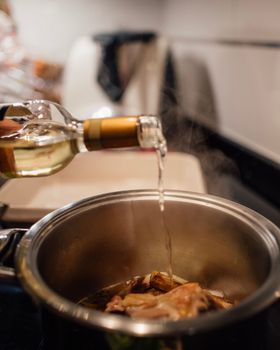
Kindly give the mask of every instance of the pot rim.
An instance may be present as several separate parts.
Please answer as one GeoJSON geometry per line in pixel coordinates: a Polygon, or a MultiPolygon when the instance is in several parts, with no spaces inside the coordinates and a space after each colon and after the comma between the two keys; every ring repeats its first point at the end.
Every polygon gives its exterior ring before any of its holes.
{"type": "Polygon", "coordinates": [[[236,217],[252,227],[262,240],[269,253],[271,266],[269,274],[265,281],[258,290],[231,309],[207,313],[196,318],[176,321],[135,320],[118,315],[108,314],[98,311],[85,308],[74,303],[55,292],[46,284],[40,275],[36,262],[37,255],[40,245],[55,223],[75,212],[110,203],[135,199],[139,200],[144,199],[154,200],[160,198],[157,190],[129,190],[103,194],[78,201],[67,205],[48,214],[32,226],[21,241],[17,249],[15,262],[17,275],[23,287],[36,301],[50,309],[59,315],[90,327],[99,328],[105,330],[118,331],[137,336],[146,336],[192,334],[220,328],[248,318],[263,310],[271,304],[279,297],[280,283],[280,229],[260,214],[244,206],[222,198],[206,194],[173,190],[164,191],[166,201],[171,200],[191,202],[211,207],[215,207],[236,217]]]}

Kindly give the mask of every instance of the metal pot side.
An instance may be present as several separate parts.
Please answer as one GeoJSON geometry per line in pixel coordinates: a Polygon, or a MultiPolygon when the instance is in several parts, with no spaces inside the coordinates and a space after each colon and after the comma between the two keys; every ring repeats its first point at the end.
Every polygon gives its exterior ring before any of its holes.
{"type": "Polygon", "coordinates": [[[99,288],[156,270],[165,272],[168,264],[165,241],[164,226],[158,203],[158,192],[150,190],[119,192],[92,197],[64,207],[48,215],[34,225],[21,241],[16,256],[16,272],[22,284],[35,300],[62,316],[77,323],[96,328],[123,332],[127,334],[141,336],[163,336],[199,333],[222,327],[247,318],[263,310],[275,300],[280,283],[280,230],[269,221],[254,211],[232,202],[212,196],[176,191],[165,191],[165,203],[164,222],[171,235],[173,251],[173,273],[190,281],[197,281],[209,288],[223,290],[227,296],[241,300],[240,304],[229,310],[209,313],[197,318],[173,322],[143,321],[132,320],[122,316],[106,314],[78,306],[76,302],[99,288]]]}

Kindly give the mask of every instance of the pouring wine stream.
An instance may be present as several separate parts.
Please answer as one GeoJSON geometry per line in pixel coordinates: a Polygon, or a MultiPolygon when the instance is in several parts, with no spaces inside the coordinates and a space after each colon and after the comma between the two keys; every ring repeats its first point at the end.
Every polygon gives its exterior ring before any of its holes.
{"type": "Polygon", "coordinates": [[[167,152],[167,148],[166,141],[163,135],[159,135],[158,143],[155,148],[156,150],[158,166],[158,183],[159,201],[159,205],[161,221],[165,238],[165,243],[167,254],[167,273],[171,281],[173,279],[172,260],[172,245],[171,236],[167,226],[164,214],[165,209],[164,188],[164,171],[165,163],[167,152]]]}

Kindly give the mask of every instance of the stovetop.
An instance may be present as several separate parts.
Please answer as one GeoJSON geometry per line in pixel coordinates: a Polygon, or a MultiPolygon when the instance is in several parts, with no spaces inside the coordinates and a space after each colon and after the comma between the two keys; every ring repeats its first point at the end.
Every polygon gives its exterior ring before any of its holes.
{"type": "Polygon", "coordinates": [[[39,311],[29,298],[20,288],[16,287],[12,288],[4,286],[0,288],[0,350],[38,350],[42,339],[41,332],[39,311]]]}

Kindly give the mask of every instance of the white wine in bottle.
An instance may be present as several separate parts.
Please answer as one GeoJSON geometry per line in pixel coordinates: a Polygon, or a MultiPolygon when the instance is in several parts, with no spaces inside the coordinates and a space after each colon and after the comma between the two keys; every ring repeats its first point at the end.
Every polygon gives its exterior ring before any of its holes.
{"type": "Polygon", "coordinates": [[[50,175],[64,168],[73,158],[77,153],[110,148],[120,148],[135,147],[161,149],[165,149],[166,145],[162,132],[160,120],[154,116],[131,116],[95,119],[89,119],[82,121],[74,119],[68,111],[58,104],[42,100],[35,100],[20,103],[0,104],[0,176],[9,178],[18,177],[29,177],[50,175]]]}

